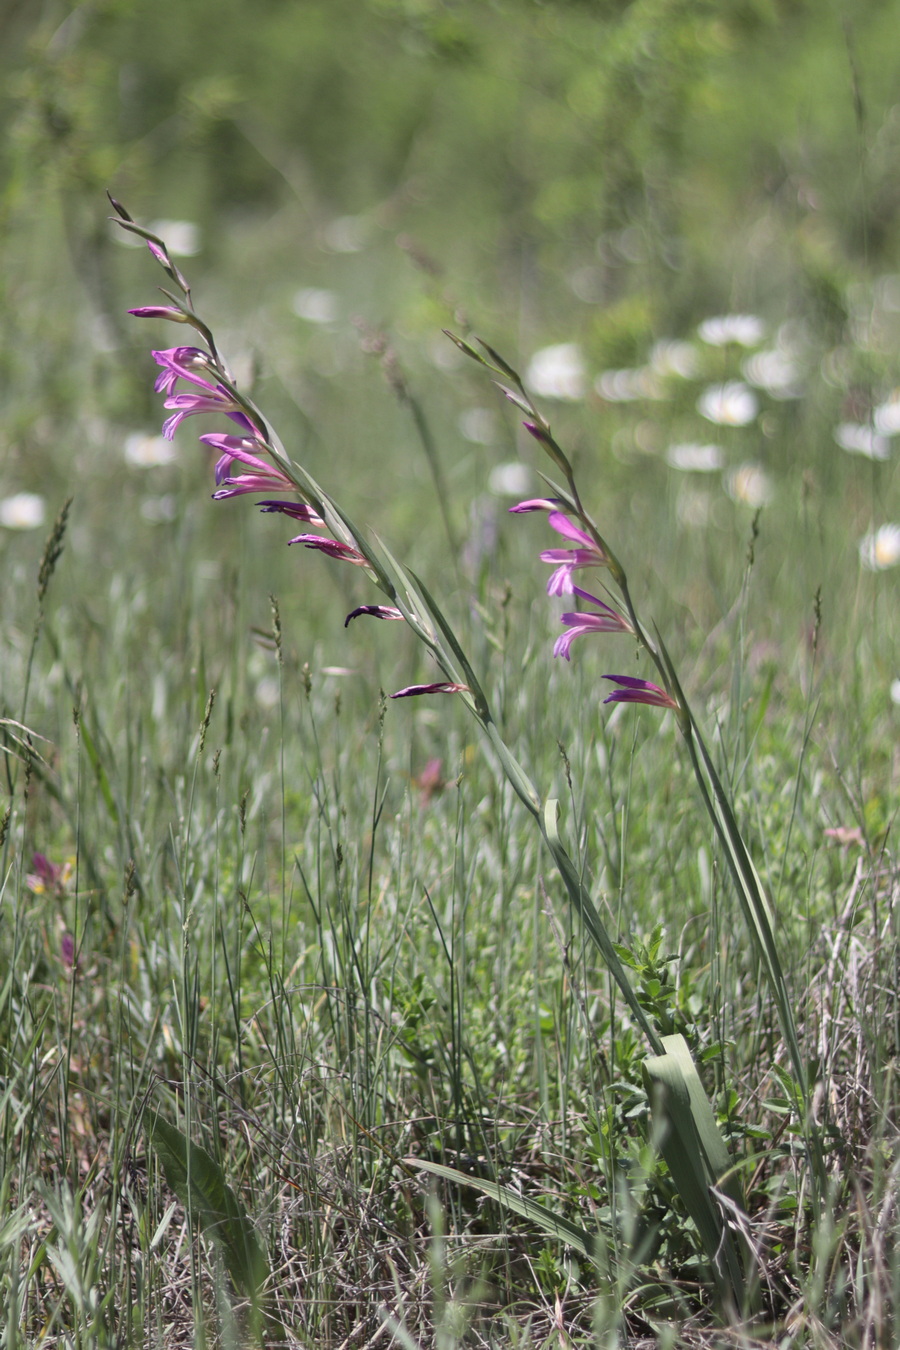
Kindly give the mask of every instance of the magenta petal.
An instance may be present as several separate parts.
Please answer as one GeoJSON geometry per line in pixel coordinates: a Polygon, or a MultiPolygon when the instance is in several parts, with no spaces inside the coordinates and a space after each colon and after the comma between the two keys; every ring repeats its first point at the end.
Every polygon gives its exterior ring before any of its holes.
{"type": "Polygon", "coordinates": [[[522,501],[513,506],[508,508],[510,513],[526,513],[538,511],[556,512],[560,503],[558,498],[536,498],[522,501]]]}

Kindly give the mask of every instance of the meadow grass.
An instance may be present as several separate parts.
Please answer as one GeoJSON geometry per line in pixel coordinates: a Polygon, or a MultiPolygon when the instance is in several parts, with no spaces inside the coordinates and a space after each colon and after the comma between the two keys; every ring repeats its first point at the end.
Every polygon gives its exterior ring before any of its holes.
{"type": "MultiPolygon", "coordinates": [[[[811,1087],[808,1120],[771,998],[670,715],[600,704],[600,672],[633,667],[626,638],[595,637],[565,665],[549,655],[557,624],[535,554],[549,543],[543,519],[506,517],[471,449],[443,464],[449,524],[467,546],[451,558],[427,460],[410,412],[360,368],[361,398],[327,401],[322,427],[298,433],[318,479],[424,577],[475,664],[505,738],[544,796],[560,799],[564,830],[655,1027],[686,1036],[740,1178],[746,1215],[726,1210],[756,1256],[762,1303],[754,1322],[721,1326],[707,1256],[659,1151],[635,1021],[573,916],[541,838],[456,698],[388,704],[382,691],[435,676],[401,624],[341,625],[346,612],[377,597],[322,557],[280,549],[279,524],[237,502],[212,503],[201,453],[184,433],[178,464],[140,472],[121,463],[116,426],[96,433],[96,464],[79,459],[80,490],[48,554],[26,534],[5,545],[3,708],[7,744],[0,1003],[0,1266],[6,1345],[227,1344],[253,1337],[312,1345],[650,1343],[889,1344],[895,1317],[896,944],[890,831],[895,800],[891,576],[859,569],[857,544],[886,494],[890,466],[821,449],[834,395],[823,383],[798,406],[773,404],[766,453],[777,491],[765,512],[691,485],[646,448],[616,457],[595,448],[638,417],[603,429],[563,404],[555,421],[577,446],[582,490],[667,640],[777,915],[778,946],[811,1087]],[[415,1159],[518,1193],[601,1238],[595,1261],[482,1191],[423,1178],[415,1159]],[[331,446],[370,437],[346,483],[331,446]],[[812,1122],[826,1163],[816,1189],[801,1138],[812,1122]],[[175,502],[171,519],[140,510],[165,495],[175,502]],[[261,1290],[247,1275],[260,1250],[267,1270],[261,1290]]],[[[445,377],[437,401],[487,399],[482,373],[462,368],[445,377]]],[[[675,394],[665,418],[687,425],[695,389],[675,394]]]]}

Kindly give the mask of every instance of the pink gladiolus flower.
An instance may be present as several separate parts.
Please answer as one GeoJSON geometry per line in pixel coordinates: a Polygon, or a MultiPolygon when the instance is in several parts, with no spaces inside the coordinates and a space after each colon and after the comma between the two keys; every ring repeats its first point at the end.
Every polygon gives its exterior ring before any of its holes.
{"type": "Polygon", "coordinates": [[[228,476],[232,463],[236,460],[269,479],[277,478],[289,489],[293,489],[293,484],[267,461],[259,458],[259,452],[265,453],[267,449],[266,444],[255,437],[242,437],[213,433],[207,433],[199,437],[200,441],[221,452],[221,456],[216,465],[215,475],[217,484],[222,483],[228,476]]]}
{"type": "Polygon", "coordinates": [[[606,632],[634,632],[633,627],[627,619],[600,599],[577,587],[573,587],[573,593],[599,608],[598,614],[590,611],[562,613],[561,620],[569,629],[557,638],[553,648],[553,654],[570,661],[570,646],[576,638],[589,633],[606,632]]]}
{"type": "Polygon", "coordinates": [[[404,617],[398,608],[381,605],[363,605],[350,612],[345,618],[344,627],[348,627],[352,620],[361,615],[369,615],[382,620],[398,620],[403,621],[404,617]]]}
{"type": "Polygon", "coordinates": [[[175,412],[163,425],[162,434],[167,439],[172,439],[178,427],[185,418],[200,413],[224,413],[250,436],[254,436],[256,430],[249,418],[241,410],[229,391],[223,385],[211,386],[204,381],[196,380],[205,390],[204,394],[183,393],[170,395],[165,401],[164,407],[175,412]]]}
{"type": "Polygon", "coordinates": [[[151,352],[153,358],[163,369],[157,377],[154,387],[157,392],[164,392],[168,395],[173,394],[176,382],[179,378],[200,386],[209,391],[215,388],[208,380],[197,374],[197,370],[210,371],[210,361],[207,353],[197,347],[183,346],[151,352]]]}
{"type": "Polygon", "coordinates": [[[288,544],[302,543],[305,547],[320,551],[337,560],[347,561],[359,566],[368,566],[367,560],[360,551],[348,544],[330,538],[307,534],[301,534],[288,541],[288,544]]]}
{"type": "Polygon", "coordinates": [[[445,682],[436,682],[436,683],[408,686],[390,695],[392,699],[417,696],[422,694],[443,693],[454,693],[468,691],[468,686],[460,684],[445,682]]]}
{"type": "Polygon", "coordinates": [[[547,590],[550,595],[572,594],[574,587],[572,575],[575,570],[586,567],[608,566],[609,561],[607,555],[586,532],[575,525],[561,512],[553,510],[548,518],[549,523],[557,532],[579,545],[573,549],[552,549],[543,551],[540,555],[542,561],[558,565],[549,580],[547,590]]]}
{"type": "Polygon", "coordinates": [[[621,686],[604,699],[604,703],[619,702],[641,703],[679,711],[679,705],[669,694],[655,684],[635,677],[614,675],[604,675],[603,678],[621,686]]]}

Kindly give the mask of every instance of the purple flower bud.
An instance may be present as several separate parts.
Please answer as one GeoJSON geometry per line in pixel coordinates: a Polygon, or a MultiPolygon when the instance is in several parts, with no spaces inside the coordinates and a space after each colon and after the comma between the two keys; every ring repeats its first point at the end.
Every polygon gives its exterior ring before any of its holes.
{"type": "Polygon", "coordinates": [[[145,306],[126,311],[133,316],[140,318],[158,318],[165,319],[180,323],[190,323],[189,316],[180,310],[173,307],[161,306],[145,306]]]}

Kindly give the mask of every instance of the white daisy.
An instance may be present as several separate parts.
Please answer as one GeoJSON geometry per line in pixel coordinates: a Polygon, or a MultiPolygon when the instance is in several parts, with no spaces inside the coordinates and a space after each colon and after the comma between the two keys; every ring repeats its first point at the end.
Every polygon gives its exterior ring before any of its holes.
{"type": "Polygon", "coordinates": [[[745,384],[739,381],[730,381],[723,384],[708,386],[702,393],[697,403],[698,411],[707,419],[719,425],[732,426],[746,426],[755,419],[758,411],[758,400],[753,391],[745,384]]]}
{"type": "Polygon", "coordinates": [[[711,317],[703,321],[698,328],[698,334],[703,341],[710,345],[721,346],[732,343],[747,347],[756,346],[763,338],[766,330],[763,322],[758,316],[747,314],[730,314],[711,317]]]}
{"type": "Polygon", "coordinates": [[[27,530],[40,527],[44,523],[46,511],[45,501],[43,497],[35,493],[21,492],[0,501],[0,527],[16,530],[27,530]]]}
{"type": "Polygon", "coordinates": [[[884,570],[900,563],[900,525],[893,523],[881,526],[878,530],[865,534],[859,545],[859,553],[862,566],[873,571],[884,570]]]}

